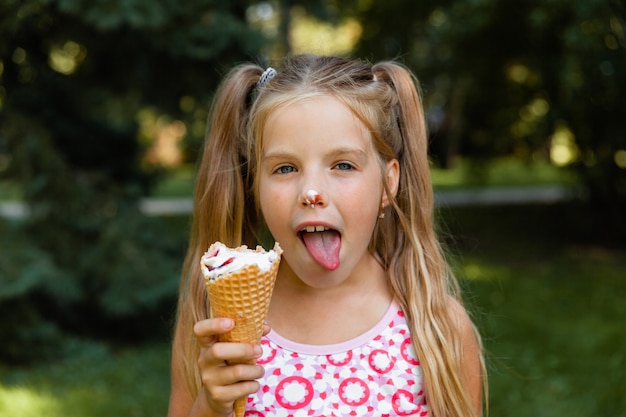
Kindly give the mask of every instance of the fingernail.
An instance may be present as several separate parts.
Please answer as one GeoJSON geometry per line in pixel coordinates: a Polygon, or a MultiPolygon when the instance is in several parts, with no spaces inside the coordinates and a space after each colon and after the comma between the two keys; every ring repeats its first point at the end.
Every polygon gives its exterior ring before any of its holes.
{"type": "Polygon", "coordinates": [[[223,318],[221,321],[221,324],[223,328],[227,330],[232,328],[234,325],[234,321],[231,319],[227,318],[223,318]]]}
{"type": "Polygon", "coordinates": [[[262,355],[263,351],[261,347],[262,346],[256,345],[254,347],[254,354],[258,357],[260,357],[262,355]]]}

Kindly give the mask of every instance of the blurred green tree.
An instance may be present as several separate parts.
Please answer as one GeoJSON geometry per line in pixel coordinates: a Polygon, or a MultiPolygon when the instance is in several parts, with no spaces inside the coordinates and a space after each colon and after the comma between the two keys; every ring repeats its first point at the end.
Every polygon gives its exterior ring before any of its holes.
{"type": "Polygon", "coordinates": [[[626,104],[626,6],[623,0],[573,2],[566,0],[533,0],[514,2],[503,0],[467,0],[423,1],[390,0],[363,2],[354,10],[362,23],[364,32],[355,54],[375,59],[400,58],[417,73],[423,85],[431,126],[433,159],[444,167],[450,164],[458,154],[479,162],[500,155],[515,155],[523,158],[548,157],[575,170],[588,190],[588,199],[595,212],[595,224],[601,228],[603,234],[622,241],[626,228],[626,137],[623,132],[623,114],[626,104]]]}
{"type": "Polygon", "coordinates": [[[31,215],[18,225],[3,224],[0,242],[0,309],[4,340],[0,350],[0,357],[24,356],[23,343],[58,336],[61,328],[82,332],[123,333],[129,331],[122,324],[170,306],[176,294],[179,267],[184,250],[184,240],[166,236],[153,219],[146,218],[138,211],[137,199],[147,193],[158,177],[159,167],[146,165],[142,157],[146,148],[140,139],[140,112],[149,111],[186,122],[191,160],[202,135],[194,124],[204,129],[206,110],[221,73],[239,60],[258,59],[266,38],[247,25],[246,12],[250,2],[207,0],[180,1],[118,0],[7,0],[0,2],[0,158],[0,175],[20,182],[31,215]]]}

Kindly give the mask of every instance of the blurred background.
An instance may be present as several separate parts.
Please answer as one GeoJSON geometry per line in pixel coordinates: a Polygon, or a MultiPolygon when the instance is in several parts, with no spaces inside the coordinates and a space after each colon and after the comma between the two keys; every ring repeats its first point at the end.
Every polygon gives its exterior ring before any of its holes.
{"type": "Polygon", "coordinates": [[[421,83],[431,137],[432,174],[437,196],[440,233],[465,292],[465,300],[483,334],[490,376],[490,412],[492,416],[626,416],[626,15],[624,0],[422,0],[270,1],[186,0],[0,0],[0,353],[0,416],[165,416],[169,387],[169,345],[180,269],[186,247],[196,159],[201,146],[211,97],[221,76],[236,63],[247,61],[280,66],[280,58],[289,53],[341,54],[370,60],[399,59],[416,73],[421,83]]]}

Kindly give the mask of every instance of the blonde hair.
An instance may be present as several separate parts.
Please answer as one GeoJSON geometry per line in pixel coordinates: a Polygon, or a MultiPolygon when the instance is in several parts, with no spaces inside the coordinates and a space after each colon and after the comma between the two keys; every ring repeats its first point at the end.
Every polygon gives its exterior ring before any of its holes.
{"type": "Polygon", "coordinates": [[[400,166],[400,181],[396,197],[391,199],[389,212],[378,224],[369,248],[388,272],[390,285],[407,319],[414,347],[423,371],[427,399],[432,415],[439,417],[477,416],[477,411],[464,385],[462,338],[457,320],[450,308],[450,297],[461,302],[458,284],[450,272],[435,232],[434,201],[427,154],[427,134],[419,86],[413,74],[400,64],[391,61],[374,64],[341,58],[300,55],[289,58],[276,77],[260,89],[256,84],[263,70],[255,65],[240,65],[229,73],[216,94],[196,186],[192,232],[182,275],[178,308],[178,318],[173,355],[180,355],[191,396],[196,397],[201,385],[196,362],[200,350],[191,330],[196,322],[207,317],[206,295],[199,268],[199,258],[212,242],[219,240],[229,245],[257,245],[263,224],[256,197],[255,167],[263,145],[262,136],[263,126],[269,114],[278,107],[316,95],[329,95],[341,100],[370,131],[382,170],[386,162],[396,158],[400,166]]]}

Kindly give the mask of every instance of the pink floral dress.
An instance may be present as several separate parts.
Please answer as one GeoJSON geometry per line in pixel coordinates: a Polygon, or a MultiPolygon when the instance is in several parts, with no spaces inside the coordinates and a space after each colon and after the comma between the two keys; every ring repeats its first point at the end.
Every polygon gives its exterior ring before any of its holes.
{"type": "Polygon", "coordinates": [[[261,387],[259,391],[248,398],[246,417],[355,416],[428,416],[428,409],[425,399],[421,368],[412,347],[408,327],[403,313],[396,302],[392,302],[384,317],[371,329],[357,338],[339,344],[329,345],[307,345],[295,343],[282,337],[273,331],[262,339],[263,355],[257,362],[265,368],[265,376],[259,380],[261,387]]]}

